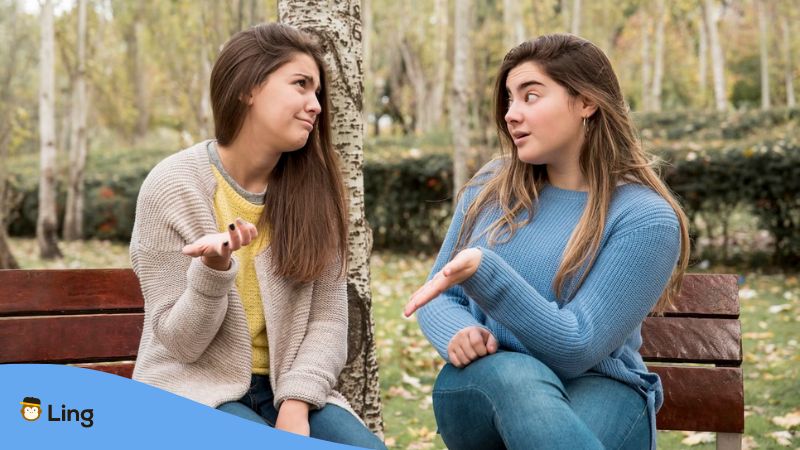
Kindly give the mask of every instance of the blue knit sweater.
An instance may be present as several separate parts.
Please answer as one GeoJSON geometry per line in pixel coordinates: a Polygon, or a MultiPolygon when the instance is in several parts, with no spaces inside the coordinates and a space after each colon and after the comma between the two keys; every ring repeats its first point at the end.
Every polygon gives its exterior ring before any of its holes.
{"type": "MultiPolygon", "coordinates": [[[[653,440],[655,444],[655,413],[664,399],[658,375],[648,372],[638,351],[641,345],[641,323],[660,297],[676,264],[680,247],[680,228],[676,215],[668,203],[651,189],[637,184],[626,184],[617,187],[610,205],[597,259],[582,285],[569,302],[558,301],[553,288],[553,282],[568,241],[585,207],[588,194],[545,185],[540,194],[533,218],[527,225],[518,229],[510,241],[489,247],[486,233],[470,246],[481,248],[483,255],[476,273],[468,280],[451,288],[419,310],[418,320],[423,332],[443,358],[448,359],[447,346],[454,334],[467,326],[481,326],[490,330],[497,339],[500,349],[530,354],[543,362],[565,381],[588,372],[599,373],[632,386],[645,396],[649,407],[653,440]]],[[[431,273],[431,277],[449,261],[468,206],[475,198],[482,186],[473,186],[465,191],[456,208],[450,227],[431,273]]],[[[483,213],[478,219],[473,235],[478,235],[500,216],[499,210],[494,209],[483,213]]]]}

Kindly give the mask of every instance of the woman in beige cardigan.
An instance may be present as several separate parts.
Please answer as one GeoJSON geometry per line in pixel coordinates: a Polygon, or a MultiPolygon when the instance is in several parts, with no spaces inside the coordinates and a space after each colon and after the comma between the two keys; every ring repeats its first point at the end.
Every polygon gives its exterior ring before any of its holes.
{"type": "Polygon", "coordinates": [[[134,378],[218,409],[283,430],[330,441],[372,448],[386,448],[364,425],[334,387],[347,357],[347,306],[345,274],[347,219],[344,191],[331,142],[327,82],[319,46],[307,35],[287,25],[263,24],[237,34],[223,47],[211,73],[211,94],[216,140],[204,141],[167,158],[152,170],[140,190],[130,250],[133,267],[139,279],[145,300],[145,319],[134,378]]]}

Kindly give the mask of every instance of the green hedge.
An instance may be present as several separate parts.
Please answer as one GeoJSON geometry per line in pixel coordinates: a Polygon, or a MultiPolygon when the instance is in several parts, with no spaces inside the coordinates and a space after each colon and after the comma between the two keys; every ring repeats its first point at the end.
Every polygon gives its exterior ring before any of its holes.
{"type": "MultiPolygon", "coordinates": [[[[734,208],[746,207],[758,218],[761,228],[768,230],[774,238],[772,263],[784,266],[800,263],[800,145],[796,142],[776,141],[751,147],[733,147],[713,152],[682,151],[663,155],[669,162],[664,173],[666,181],[680,198],[689,217],[701,216],[725,221],[734,208]]],[[[375,249],[430,250],[438,246],[446,231],[452,207],[452,163],[449,155],[436,154],[401,158],[390,161],[368,161],[364,167],[366,215],[373,232],[375,249]]],[[[121,161],[107,158],[93,163],[87,172],[85,227],[87,238],[99,238],[126,241],[130,238],[139,186],[154,162],[153,158],[142,160],[125,159],[121,161]]],[[[22,201],[11,213],[10,232],[14,235],[30,235],[34,234],[38,197],[35,177],[18,175],[11,180],[13,188],[22,193],[22,201]]],[[[62,188],[58,203],[63,206],[64,195],[62,188]]],[[[693,228],[692,233],[696,237],[700,231],[693,228]]]]}
{"type": "Polygon", "coordinates": [[[736,112],[694,111],[679,111],[633,114],[636,125],[643,137],[675,140],[691,138],[703,140],[720,139],[740,139],[746,136],[757,132],[786,124],[791,121],[800,121],[800,108],[774,108],[769,110],[747,110],[736,112]]]}

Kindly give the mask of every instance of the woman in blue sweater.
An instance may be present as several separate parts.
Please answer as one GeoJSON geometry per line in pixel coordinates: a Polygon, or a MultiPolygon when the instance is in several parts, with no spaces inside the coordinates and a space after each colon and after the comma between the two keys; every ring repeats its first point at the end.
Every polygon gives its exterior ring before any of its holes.
{"type": "Polygon", "coordinates": [[[679,290],[688,257],[687,221],[679,205],[653,169],[636,136],[619,84],[607,57],[594,44],[572,35],[548,35],[520,44],[507,54],[498,73],[495,94],[496,121],[503,155],[479,171],[462,192],[448,232],[429,279],[412,297],[405,310],[407,316],[419,309],[418,319],[423,332],[447,363],[439,374],[433,392],[433,404],[439,430],[448,448],[642,449],[655,446],[655,414],[663,400],[659,376],[648,372],[639,353],[642,321],[652,309],[663,310],[679,290]]]}

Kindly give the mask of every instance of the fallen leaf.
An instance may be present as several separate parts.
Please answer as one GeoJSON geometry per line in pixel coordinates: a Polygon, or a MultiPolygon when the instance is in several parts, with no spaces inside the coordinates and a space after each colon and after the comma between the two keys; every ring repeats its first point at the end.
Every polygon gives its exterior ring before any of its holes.
{"type": "Polygon", "coordinates": [[[768,308],[768,312],[772,314],[776,314],[781,312],[791,310],[791,305],[789,304],[782,304],[778,305],[773,305],[768,308]]]}
{"type": "Polygon", "coordinates": [[[753,437],[749,436],[744,436],[742,440],[742,450],[748,450],[755,449],[760,447],[753,437]]]}
{"type": "Polygon", "coordinates": [[[403,383],[405,383],[419,390],[421,386],[420,379],[416,377],[411,376],[404,372],[402,375],[402,379],[403,383]]]}
{"type": "Polygon", "coordinates": [[[689,446],[693,446],[705,443],[711,443],[715,442],[716,438],[715,433],[707,432],[689,432],[688,436],[681,441],[682,444],[689,446]]]}
{"type": "Polygon", "coordinates": [[[800,426],[800,410],[796,410],[789,413],[784,416],[773,417],[772,422],[782,427],[787,429],[791,429],[800,426]]]}
{"type": "Polygon", "coordinates": [[[769,432],[769,436],[776,440],[778,444],[784,447],[787,447],[791,445],[792,434],[788,431],[779,431],[770,433],[769,432]]]}

